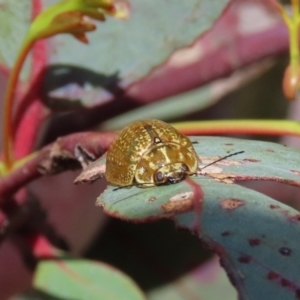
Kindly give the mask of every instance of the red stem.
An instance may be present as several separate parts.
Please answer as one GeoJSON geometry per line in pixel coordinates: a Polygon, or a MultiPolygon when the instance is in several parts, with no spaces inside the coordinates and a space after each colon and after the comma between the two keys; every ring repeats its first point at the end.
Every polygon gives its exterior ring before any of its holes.
{"type": "Polygon", "coordinates": [[[42,176],[38,169],[41,162],[45,159],[51,157],[51,150],[54,145],[58,145],[61,152],[66,151],[76,157],[75,150],[78,145],[96,157],[100,157],[109,147],[115,135],[114,133],[106,133],[87,132],[83,133],[76,133],[59,139],[54,143],[44,147],[34,156],[21,166],[13,170],[6,176],[0,178],[0,206],[9,201],[12,195],[25,185],[38,177],[42,176]]]}
{"type": "MultiPolygon", "coordinates": [[[[46,40],[43,39],[36,42],[32,48],[31,61],[30,86],[28,90],[16,104],[17,109],[14,116],[14,151],[15,159],[17,160],[27,155],[32,151],[38,133],[43,122],[49,114],[49,110],[44,105],[41,98],[44,76],[44,68],[47,63],[47,47],[46,40]]],[[[33,21],[43,8],[43,4],[41,0],[32,0],[32,9],[31,18],[33,21]]]]}
{"type": "Polygon", "coordinates": [[[3,134],[4,156],[4,163],[7,170],[10,170],[12,167],[14,159],[13,148],[13,108],[15,92],[17,85],[20,72],[22,68],[24,62],[31,48],[35,41],[31,40],[25,39],[18,56],[14,66],[10,74],[7,88],[5,96],[4,108],[3,134]]]}

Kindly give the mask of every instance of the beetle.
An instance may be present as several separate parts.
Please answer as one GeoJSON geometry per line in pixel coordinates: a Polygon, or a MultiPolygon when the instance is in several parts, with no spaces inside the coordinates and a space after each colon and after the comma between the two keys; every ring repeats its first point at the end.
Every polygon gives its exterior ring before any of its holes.
{"type": "Polygon", "coordinates": [[[200,160],[194,149],[192,142],[184,135],[168,124],[162,121],[154,119],[149,119],[132,122],[123,129],[114,140],[107,152],[105,176],[108,182],[116,186],[123,187],[134,185],[140,187],[148,187],[166,184],[173,184],[184,180],[187,176],[196,174],[200,160]]]}

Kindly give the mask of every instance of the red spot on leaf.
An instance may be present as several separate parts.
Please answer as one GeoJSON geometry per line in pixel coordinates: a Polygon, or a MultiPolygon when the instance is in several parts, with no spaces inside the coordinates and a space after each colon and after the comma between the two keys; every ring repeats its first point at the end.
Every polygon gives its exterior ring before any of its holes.
{"type": "Polygon", "coordinates": [[[286,279],[282,278],[281,281],[280,280],[282,286],[285,287],[291,287],[292,289],[293,285],[290,281],[289,281],[286,279]]]}
{"type": "Polygon", "coordinates": [[[296,299],[300,299],[300,290],[298,286],[296,284],[285,278],[284,278],[277,273],[270,271],[267,276],[267,279],[270,280],[278,282],[282,287],[287,288],[290,290],[294,290],[295,292],[296,299]]]}
{"type": "Polygon", "coordinates": [[[256,238],[253,238],[248,240],[250,245],[252,246],[256,246],[260,245],[261,242],[260,239],[256,238]]]}
{"type": "Polygon", "coordinates": [[[290,170],[291,172],[297,175],[300,175],[300,171],[296,170],[290,170]]]}
{"type": "Polygon", "coordinates": [[[245,205],[245,202],[241,200],[237,199],[229,198],[225,199],[220,203],[220,206],[224,209],[229,210],[233,210],[241,206],[245,205]]]}
{"type": "Polygon", "coordinates": [[[243,161],[248,162],[260,162],[260,160],[253,159],[249,159],[245,158],[247,159],[243,159],[243,161]]]}
{"type": "Polygon", "coordinates": [[[265,151],[274,153],[274,150],[270,149],[266,149],[265,151]]]}
{"type": "Polygon", "coordinates": [[[229,231],[225,231],[220,234],[223,236],[229,236],[230,234],[230,232],[229,231]]]}
{"type": "Polygon", "coordinates": [[[300,220],[300,214],[298,213],[294,215],[291,215],[290,211],[284,210],[283,209],[279,211],[283,214],[281,215],[283,215],[290,221],[294,223],[297,222],[299,222],[300,220]]]}
{"type": "Polygon", "coordinates": [[[278,205],[271,204],[270,207],[272,209],[277,209],[281,207],[278,205]]]}
{"type": "Polygon", "coordinates": [[[272,271],[270,271],[267,276],[267,279],[270,280],[275,280],[279,278],[280,276],[280,275],[272,271]]]}
{"type": "Polygon", "coordinates": [[[293,222],[295,222],[300,221],[300,214],[295,215],[288,218],[293,222]]]}
{"type": "Polygon", "coordinates": [[[243,255],[239,257],[238,260],[239,262],[244,263],[245,263],[245,264],[250,262],[252,258],[250,258],[252,257],[247,255],[243,255]]]}

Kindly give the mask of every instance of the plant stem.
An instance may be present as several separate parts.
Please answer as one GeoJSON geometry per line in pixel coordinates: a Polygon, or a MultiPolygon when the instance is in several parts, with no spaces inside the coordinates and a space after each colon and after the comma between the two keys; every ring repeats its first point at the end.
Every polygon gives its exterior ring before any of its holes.
{"type": "Polygon", "coordinates": [[[292,67],[292,72],[294,72],[294,74],[298,72],[299,64],[299,40],[298,36],[299,26],[299,0],[292,0],[292,9],[293,15],[289,24],[287,24],[289,28],[290,34],[289,33],[290,47],[290,64],[292,67]]]}
{"type": "Polygon", "coordinates": [[[19,52],[13,68],[10,73],[4,103],[4,109],[3,130],[4,164],[6,168],[6,171],[8,171],[12,168],[14,160],[13,147],[13,108],[15,92],[17,85],[20,72],[27,56],[31,48],[35,41],[30,38],[25,38],[19,52]]]}
{"type": "Polygon", "coordinates": [[[300,136],[300,123],[296,121],[288,120],[220,120],[216,121],[199,121],[176,123],[171,124],[183,133],[187,135],[199,134],[204,135],[237,134],[246,134],[267,135],[278,136],[289,135],[300,136]]]}
{"type": "Polygon", "coordinates": [[[292,0],[291,3],[292,1],[292,5],[293,15],[296,16],[299,14],[299,0],[292,0]]]}
{"type": "MultiPolygon", "coordinates": [[[[284,8],[281,4],[276,1],[278,0],[269,0],[278,11],[281,15],[281,16],[288,27],[289,27],[290,23],[291,23],[291,19],[288,15],[284,8]]],[[[299,0],[295,0],[297,1],[299,0]]]]}

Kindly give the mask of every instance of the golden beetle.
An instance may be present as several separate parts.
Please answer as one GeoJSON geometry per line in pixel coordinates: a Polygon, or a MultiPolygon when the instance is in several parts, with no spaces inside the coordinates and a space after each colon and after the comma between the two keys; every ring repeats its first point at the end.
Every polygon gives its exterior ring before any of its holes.
{"type": "Polygon", "coordinates": [[[190,140],[170,125],[162,121],[153,119],[136,121],[126,126],[119,134],[112,143],[107,153],[105,176],[108,182],[114,185],[122,187],[135,185],[141,187],[147,187],[164,184],[171,184],[176,183],[182,180],[188,175],[195,174],[198,168],[199,159],[190,140]]]}

